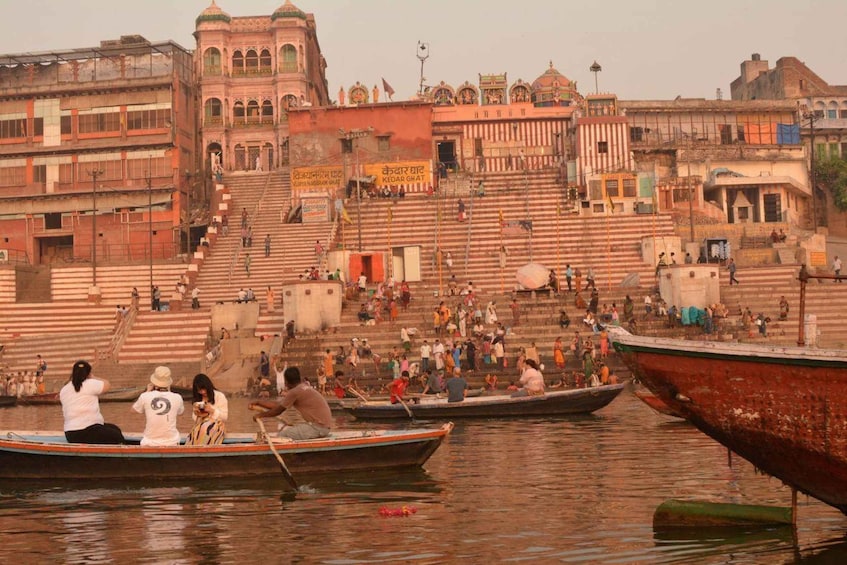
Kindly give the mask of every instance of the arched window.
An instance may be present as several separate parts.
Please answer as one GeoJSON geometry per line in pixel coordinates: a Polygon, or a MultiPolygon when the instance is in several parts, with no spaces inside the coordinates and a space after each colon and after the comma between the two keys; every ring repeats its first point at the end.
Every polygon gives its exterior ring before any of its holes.
{"type": "Polygon", "coordinates": [[[233,119],[234,123],[245,123],[245,108],[243,102],[240,101],[236,101],[233,106],[233,119]]]}
{"type": "Polygon", "coordinates": [[[247,123],[258,123],[260,120],[260,108],[258,102],[255,100],[250,100],[247,105],[247,123]]]}
{"type": "Polygon", "coordinates": [[[283,73],[295,73],[298,71],[297,56],[297,50],[293,45],[287,44],[280,49],[280,59],[279,70],[283,73]]]}
{"type": "Polygon", "coordinates": [[[262,104],[261,110],[262,122],[273,122],[273,106],[271,100],[265,100],[262,104]]]}
{"type": "Polygon", "coordinates": [[[232,75],[244,74],[244,57],[241,51],[237,50],[233,52],[232,61],[232,75]]]}
{"type": "Polygon", "coordinates": [[[204,52],[203,63],[203,73],[207,76],[217,76],[221,75],[221,53],[216,47],[210,47],[204,52]]]}
{"type": "Polygon", "coordinates": [[[245,62],[246,64],[246,69],[248,73],[256,73],[258,70],[259,61],[257,51],[251,49],[246,52],[245,62]]]}
{"type": "Polygon", "coordinates": [[[261,54],[260,52],[259,66],[262,72],[266,72],[270,73],[272,65],[271,54],[268,49],[262,49],[261,54]]]}
{"type": "Polygon", "coordinates": [[[205,115],[204,124],[218,124],[222,123],[222,105],[220,100],[216,98],[209,98],[204,105],[204,117],[205,115]]]}

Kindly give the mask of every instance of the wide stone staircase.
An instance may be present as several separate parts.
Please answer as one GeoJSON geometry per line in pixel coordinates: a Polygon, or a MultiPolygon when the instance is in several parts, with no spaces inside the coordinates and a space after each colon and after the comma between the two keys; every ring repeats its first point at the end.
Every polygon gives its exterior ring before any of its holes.
{"type": "MultiPolygon", "coordinates": [[[[468,280],[487,291],[510,291],[515,285],[515,270],[530,261],[542,264],[562,274],[567,264],[581,269],[584,275],[592,266],[599,286],[606,288],[617,286],[629,273],[637,273],[644,284],[652,283],[654,266],[641,261],[640,240],[645,237],[674,235],[671,215],[616,215],[580,216],[573,213],[574,203],[564,197],[562,189],[555,184],[555,173],[541,172],[540,179],[525,185],[522,173],[489,173],[484,179],[485,197],[462,193],[461,184],[455,191],[433,196],[413,195],[394,201],[387,199],[368,199],[362,203],[362,236],[364,249],[368,251],[386,251],[389,246],[420,245],[424,280],[431,286],[444,287],[452,274],[463,286],[468,280]],[[532,222],[532,233],[509,230],[503,235],[500,222],[501,214],[505,222],[516,222],[529,218],[532,222]],[[436,246],[452,255],[452,270],[443,261],[440,273],[434,261],[436,246]],[[468,218],[464,223],[457,220],[458,198],[464,201],[468,218]],[[506,269],[499,269],[499,249],[502,244],[507,250],[506,269]]],[[[348,246],[358,236],[358,214],[350,213],[355,224],[345,229],[348,246]]],[[[479,187],[475,179],[467,185],[479,187]]]]}
{"type": "Polygon", "coordinates": [[[227,180],[232,196],[228,236],[219,235],[215,246],[207,252],[205,260],[196,281],[196,286],[200,289],[201,305],[207,310],[214,302],[231,302],[236,299],[239,290],[252,288],[257,300],[261,304],[257,335],[281,333],[286,322],[282,310],[282,284],[297,281],[299,276],[316,264],[314,248],[318,239],[327,248],[333,235],[334,224],[329,221],[310,223],[284,223],[289,213],[291,196],[288,169],[262,174],[230,175],[227,180]],[[241,238],[241,210],[247,210],[249,224],[253,229],[252,247],[243,248],[241,238]],[[275,293],[275,312],[269,313],[265,307],[267,287],[272,287],[275,293]],[[270,257],[265,257],[264,239],[269,234],[271,241],[270,257]],[[248,253],[251,261],[249,275],[245,268],[245,259],[248,253]]]}

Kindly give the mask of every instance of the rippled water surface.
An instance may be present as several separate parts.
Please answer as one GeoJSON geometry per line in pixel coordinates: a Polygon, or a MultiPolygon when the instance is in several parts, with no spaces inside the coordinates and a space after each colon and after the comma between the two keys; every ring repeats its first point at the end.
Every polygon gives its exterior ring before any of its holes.
{"type": "MultiPolygon", "coordinates": [[[[170,484],[120,484],[92,481],[73,484],[0,484],[0,563],[253,563],[478,563],[501,562],[552,563],[847,563],[847,518],[828,506],[800,497],[799,528],[739,529],[703,531],[654,531],[651,518],[656,506],[668,498],[783,505],[790,505],[790,492],[777,480],[762,476],[737,456],[729,468],[726,450],[686,424],[655,414],[627,390],[612,404],[590,417],[458,422],[452,435],[421,471],[386,474],[356,474],[314,477],[296,495],[284,493],[282,479],[170,484]],[[380,517],[380,508],[398,509],[405,505],[417,511],[408,517],[380,517]]],[[[1,429],[61,429],[60,407],[17,407],[0,410],[1,429]]],[[[144,422],[129,410],[129,404],[104,404],[105,417],[129,431],[141,431],[144,422]]],[[[231,431],[255,431],[242,398],[230,402],[231,431]]],[[[338,416],[338,426],[364,426],[338,416]]],[[[190,425],[187,416],[180,424],[186,432],[190,425]]]]}

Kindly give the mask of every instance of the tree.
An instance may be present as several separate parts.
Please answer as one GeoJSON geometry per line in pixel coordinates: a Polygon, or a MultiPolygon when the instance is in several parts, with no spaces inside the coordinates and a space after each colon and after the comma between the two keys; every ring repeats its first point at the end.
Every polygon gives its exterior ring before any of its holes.
{"type": "Polygon", "coordinates": [[[822,159],[816,162],[815,171],[815,182],[819,188],[829,191],[832,195],[834,203],[840,211],[847,211],[847,160],[836,157],[831,157],[828,159],[822,159]]]}

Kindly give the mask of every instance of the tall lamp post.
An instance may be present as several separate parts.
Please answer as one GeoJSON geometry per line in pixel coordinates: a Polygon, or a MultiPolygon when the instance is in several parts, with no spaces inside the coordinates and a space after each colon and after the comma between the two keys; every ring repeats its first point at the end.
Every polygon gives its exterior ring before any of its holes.
{"type": "Polygon", "coordinates": [[[92,184],[93,188],[92,197],[92,247],[91,251],[92,263],[92,286],[97,287],[97,226],[96,222],[97,214],[97,202],[96,198],[97,194],[97,178],[103,175],[104,171],[101,169],[96,169],[88,171],[88,173],[92,178],[92,184]]]}
{"type": "Polygon", "coordinates": [[[419,95],[423,95],[425,78],[423,73],[424,71],[424,65],[425,61],[429,58],[429,44],[424,42],[418,41],[417,50],[416,55],[419,60],[421,64],[420,76],[419,89],[419,95]]]}
{"type": "MultiPolygon", "coordinates": [[[[361,195],[360,184],[361,175],[359,169],[359,147],[357,143],[355,146],[355,163],[356,185],[357,219],[358,241],[358,250],[361,254],[363,250],[362,235],[361,195]]],[[[341,129],[339,131],[341,138],[350,141],[351,146],[357,139],[369,136],[373,131],[373,126],[366,129],[355,129],[348,131],[341,129]]]]}
{"type": "Polygon", "coordinates": [[[811,186],[812,208],[813,229],[815,234],[817,232],[817,219],[816,192],[815,152],[815,122],[817,118],[813,112],[815,111],[803,112],[803,118],[809,120],[810,130],[810,180],[811,186]]]}
{"type": "Polygon", "coordinates": [[[152,215],[152,156],[148,156],[148,168],[146,174],[146,178],[148,197],[148,243],[149,265],[149,288],[151,295],[151,310],[153,303],[153,238],[152,215]]]}

